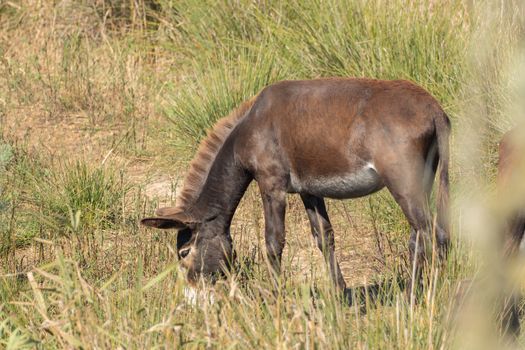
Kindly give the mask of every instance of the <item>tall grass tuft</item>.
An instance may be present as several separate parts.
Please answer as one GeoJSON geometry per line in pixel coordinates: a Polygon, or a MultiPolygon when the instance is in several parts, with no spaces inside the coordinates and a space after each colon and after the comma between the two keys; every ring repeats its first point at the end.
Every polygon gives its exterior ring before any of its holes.
{"type": "Polygon", "coordinates": [[[205,135],[205,131],[213,126],[217,120],[227,115],[242,102],[254,96],[263,88],[269,84],[286,77],[285,71],[278,66],[274,53],[262,43],[256,49],[252,50],[247,49],[237,54],[230,53],[225,50],[221,50],[220,61],[225,63],[218,65],[214,62],[194,62],[194,68],[197,75],[191,79],[184,80],[176,86],[170,86],[171,94],[166,104],[165,113],[177,129],[177,141],[185,147],[196,144],[205,135]]]}
{"type": "Polygon", "coordinates": [[[56,240],[64,239],[77,242],[80,254],[89,244],[93,247],[95,234],[97,231],[114,229],[121,226],[126,220],[125,208],[127,204],[127,197],[130,187],[123,174],[107,165],[89,164],[79,160],[54,162],[43,159],[22,148],[7,146],[11,153],[10,160],[0,174],[0,217],[2,238],[0,251],[7,252],[16,247],[24,247],[30,245],[33,238],[56,240]]]}
{"type": "Polygon", "coordinates": [[[26,173],[26,185],[29,190],[24,196],[28,205],[35,206],[35,219],[50,230],[64,234],[83,229],[90,230],[115,226],[121,218],[122,207],[128,187],[123,177],[109,168],[98,168],[79,161],[67,163],[62,163],[51,169],[40,169],[40,172],[26,173]]]}
{"type": "Polygon", "coordinates": [[[198,5],[188,4],[177,7],[175,19],[179,24],[174,34],[177,41],[172,49],[187,60],[191,68],[182,81],[178,81],[176,87],[169,90],[165,114],[174,122],[185,143],[194,143],[200,140],[205,129],[209,127],[220,117],[224,116],[244,98],[250,97],[267,84],[283,78],[292,79],[333,76],[364,77],[387,79],[410,79],[429,89],[452,113],[460,102],[457,98],[466,75],[466,54],[463,43],[468,41],[472,21],[466,8],[461,1],[438,2],[397,0],[392,2],[331,0],[326,2],[321,1],[256,4],[250,1],[227,5],[204,1],[198,5]]]}

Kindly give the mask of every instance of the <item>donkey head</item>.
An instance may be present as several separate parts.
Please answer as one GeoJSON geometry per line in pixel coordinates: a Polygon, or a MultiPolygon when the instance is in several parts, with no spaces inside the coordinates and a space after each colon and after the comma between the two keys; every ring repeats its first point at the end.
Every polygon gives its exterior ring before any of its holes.
{"type": "Polygon", "coordinates": [[[179,261],[182,268],[187,271],[187,279],[190,284],[196,284],[200,277],[211,277],[213,280],[226,271],[232,259],[233,252],[231,238],[229,234],[229,229],[216,217],[201,222],[197,222],[181,211],[175,208],[161,208],[156,211],[156,217],[147,218],[141,219],[141,224],[147,226],[162,229],[178,229],[177,242],[177,248],[179,261]]]}

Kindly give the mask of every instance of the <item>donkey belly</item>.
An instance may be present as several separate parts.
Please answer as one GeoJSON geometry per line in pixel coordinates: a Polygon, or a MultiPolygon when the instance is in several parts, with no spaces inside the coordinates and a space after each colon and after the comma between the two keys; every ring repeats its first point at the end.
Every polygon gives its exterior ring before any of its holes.
{"type": "Polygon", "coordinates": [[[347,173],[330,175],[314,176],[310,175],[299,177],[292,173],[290,177],[291,179],[291,192],[302,193],[306,193],[320,197],[326,197],[340,199],[361,197],[375,192],[384,187],[382,179],[370,163],[361,168],[347,173]]]}

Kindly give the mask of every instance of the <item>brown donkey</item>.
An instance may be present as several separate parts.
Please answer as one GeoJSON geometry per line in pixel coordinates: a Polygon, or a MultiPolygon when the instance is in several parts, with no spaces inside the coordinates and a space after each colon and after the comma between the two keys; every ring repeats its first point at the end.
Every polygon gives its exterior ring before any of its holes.
{"type": "MultiPolygon", "coordinates": [[[[499,146],[499,155],[498,174],[497,179],[500,198],[508,207],[510,212],[507,217],[504,234],[504,253],[505,263],[512,263],[515,258],[519,255],[520,247],[523,243],[523,239],[525,232],[525,182],[522,181],[525,174],[525,125],[514,129],[504,135],[499,146]]],[[[503,329],[510,334],[516,336],[520,333],[519,312],[518,303],[519,296],[513,292],[505,302],[503,316],[503,329]]]]}
{"type": "Polygon", "coordinates": [[[505,235],[505,253],[509,258],[517,254],[525,232],[525,200],[517,197],[524,192],[524,188],[516,189],[519,184],[523,183],[522,179],[525,173],[525,128],[517,128],[506,133],[500,142],[499,149],[498,178],[497,178],[500,195],[504,196],[503,200],[511,201],[510,206],[514,207],[513,213],[508,219],[505,235]],[[506,195],[513,194],[510,198],[506,195]],[[518,196],[515,195],[518,190],[518,196]]]}
{"type": "Polygon", "coordinates": [[[310,221],[312,233],[328,264],[333,282],[338,288],[345,289],[345,283],[334,253],[334,234],[326,209],[324,197],[341,199],[365,196],[387,187],[403,211],[411,226],[410,251],[416,262],[420,263],[431,241],[432,223],[428,202],[439,160],[441,165],[437,207],[436,241],[442,252],[446,252],[449,240],[445,213],[448,201],[449,120],[437,101],[421,87],[407,81],[332,78],[300,81],[283,81],[266,87],[255,97],[244,103],[228,117],[220,120],[202,144],[192,164],[175,207],[158,209],[156,217],[143,219],[141,224],[163,229],[178,228],[177,247],[181,265],[187,269],[187,280],[194,283],[201,275],[211,275],[224,270],[232,258],[232,242],[229,229],[235,210],[249,183],[255,178],[259,186],[264,208],[267,256],[275,272],[279,274],[281,257],[285,241],[286,193],[300,193],[310,221]]]}

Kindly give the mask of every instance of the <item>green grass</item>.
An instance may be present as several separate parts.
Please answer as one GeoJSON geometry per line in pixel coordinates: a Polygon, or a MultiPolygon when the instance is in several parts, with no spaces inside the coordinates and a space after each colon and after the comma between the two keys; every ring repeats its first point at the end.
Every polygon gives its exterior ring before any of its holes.
{"type": "Polygon", "coordinates": [[[242,50],[237,54],[231,53],[224,49],[220,49],[220,65],[211,61],[195,62],[192,66],[197,75],[189,79],[178,83],[176,87],[170,84],[167,96],[168,100],[164,112],[177,130],[177,139],[173,140],[179,143],[183,149],[196,144],[205,135],[205,131],[212,127],[217,120],[227,115],[240,104],[255,95],[263,88],[273,82],[283,79],[288,76],[285,69],[280,67],[273,52],[263,42],[255,48],[242,50]]]}
{"type": "Polygon", "coordinates": [[[482,286],[477,308],[463,308],[459,290],[460,281],[485,273],[488,286],[501,286],[490,266],[497,265],[476,241],[488,245],[486,215],[471,215],[462,203],[475,207],[487,199],[470,199],[494,179],[496,141],[514,122],[522,107],[516,101],[524,85],[519,63],[522,57],[523,9],[518,1],[487,2],[403,0],[255,1],[155,1],[43,2],[38,12],[28,0],[0,3],[0,307],[0,348],[301,348],[434,349],[465,348],[473,339],[490,348],[495,330],[493,315],[498,293],[482,286]],[[412,80],[429,90],[439,100],[453,120],[452,179],[454,246],[446,266],[432,268],[418,303],[410,299],[396,282],[411,269],[406,255],[409,228],[398,206],[386,191],[353,201],[327,201],[346,277],[357,296],[356,304],[346,307],[333,292],[319,252],[312,247],[306,216],[298,199],[291,196],[287,211],[288,244],[285,251],[281,288],[276,292],[268,278],[264,255],[262,206],[256,188],[250,187],[234,219],[232,232],[239,259],[234,274],[214,287],[202,286],[203,295],[194,306],[184,298],[185,283],[176,266],[176,233],[139,228],[138,219],[173,201],[172,196],[148,188],[162,174],[180,178],[199,141],[216,121],[269,84],[284,79],[302,79],[328,76],[349,76],[412,80]],[[357,287],[380,284],[375,297],[357,287]]]}
{"type": "Polygon", "coordinates": [[[254,95],[267,84],[283,79],[300,79],[331,76],[369,77],[387,79],[410,79],[429,89],[451,112],[458,112],[451,107],[459,104],[457,98],[466,74],[467,57],[464,45],[472,31],[467,11],[460,0],[431,6],[425,1],[379,1],[291,1],[257,6],[249,1],[227,6],[213,1],[203,2],[199,5],[181,5],[177,12],[176,35],[182,39],[174,44],[173,51],[185,52],[192,68],[192,75],[181,83],[177,82],[177,90],[164,113],[173,121],[185,144],[198,142],[204,130],[242,101],[254,95]]]}

